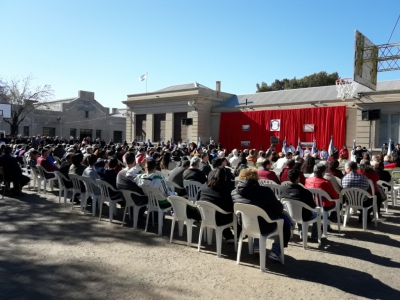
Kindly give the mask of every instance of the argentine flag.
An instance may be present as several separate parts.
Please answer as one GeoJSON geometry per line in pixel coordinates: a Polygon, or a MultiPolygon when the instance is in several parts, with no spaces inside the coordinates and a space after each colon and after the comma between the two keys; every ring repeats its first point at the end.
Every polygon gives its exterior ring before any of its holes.
{"type": "Polygon", "coordinates": [[[316,153],[317,153],[316,146],[316,140],[314,139],[311,151],[311,155],[312,155],[316,153]]]}
{"type": "Polygon", "coordinates": [[[283,142],[283,143],[282,151],[285,155],[287,151],[287,149],[286,136],[283,142]]]}
{"type": "Polygon", "coordinates": [[[356,141],[354,138],[353,143],[353,148],[351,152],[351,155],[350,160],[354,162],[356,162],[355,152],[356,148],[356,141]]]}
{"type": "Polygon", "coordinates": [[[296,151],[297,151],[301,154],[299,154],[301,158],[303,157],[304,153],[301,147],[300,137],[298,140],[298,145],[296,149],[296,151]]]}
{"type": "Polygon", "coordinates": [[[334,150],[333,147],[333,136],[331,136],[330,142],[328,148],[328,152],[330,156],[333,155],[334,150]]]}
{"type": "Polygon", "coordinates": [[[140,80],[138,81],[143,81],[147,79],[147,74],[145,74],[143,75],[138,78],[140,80]]]}
{"type": "Polygon", "coordinates": [[[392,144],[391,138],[390,140],[389,138],[389,142],[387,155],[391,156],[392,154],[391,155],[392,152],[392,148],[391,150],[392,144]]]}
{"type": "Polygon", "coordinates": [[[200,149],[202,148],[201,142],[201,138],[199,136],[198,140],[198,144],[197,148],[200,149]]]}

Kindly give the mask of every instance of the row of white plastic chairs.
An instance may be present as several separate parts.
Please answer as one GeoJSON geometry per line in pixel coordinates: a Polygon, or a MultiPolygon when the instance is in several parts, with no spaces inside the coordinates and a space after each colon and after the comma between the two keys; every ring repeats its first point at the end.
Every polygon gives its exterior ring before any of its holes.
{"type": "MultiPolygon", "coordinates": [[[[115,199],[111,199],[109,191],[121,192],[126,202],[122,224],[123,226],[129,207],[133,207],[134,214],[133,227],[137,228],[138,213],[140,208],[147,205],[148,210],[145,230],[147,231],[150,213],[158,211],[158,234],[162,235],[163,217],[164,212],[170,210],[170,208],[161,209],[158,204],[158,200],[165,198],[158,190],[147,188],[143,189],[149,200],[148,204],[138,206],[132,201],[131,195],[136,193],[124,190],[120,191],[116,190],[106,182],[76,175],[69,174],[73,187],[69,189],[65,187],[63,180],[68,181],[60,172],[54,172],[55,179],[45,179],[46,172],[41,166],[37,166],[38,173],[34,172],[40,184],[40,179],[44,181],[44,190],[46,190],[46,181],[59,180],[59,203],[61,199],[61,194],[64,193],[64,205],[66,205],[66,195],[68,191],[73,191],[73,198],[76,192],[81,194],[81,208],[85,213],[86,207],[86,201],[89,196],[93,198],[92,209],[92,214],[95,215],[97,201],[100,209],[99,218],[101,220],[101,210],[104,202],[109,202],[110,208],[110,223],[116,211],[115,207],[117,202],[122,201],[122,197],[115,199]],[[85,184],[86,191],[82,194],[81,181],[85,184]],[[95,193],[94,187],[100,188],[100,195],[95,193]]],[[[342,197],[346,196],[348,200],[345,211],[344,227],[349,213],[349,208],[362,209],[365,216],[369,207],[364,208],[362,204],[365,197],[372,197],[374,213],[377,217],[376,196],[371,196],[367,192],[356,189],[346,189],[342,191],[340,199],[331,199],[326,192],[316,189],[308,189],[313,193],[317,206],[314,210],[301,202],[288,199],[281,199],[292,218],[303,225],[303,247],[307,247],[308,226],[317,221],[319,243],[321,236],[320,229],[321,215],[324,228],[324,235],[326,235],[326,228],[329,222],[328,217],[330,211],[322,211],[322,197],[335,202],[335,206],[331,211],[336,210],[338,218],[338,228],[340,232],[340,222],[342,197]],[[306,222],[302,221],[302,208],[317,211],[317,218],[306,222]]],[[[184,181],[184,187],[188,192],[190,199],[175,196],[167,197],[174,210],[174,216],[170,240],[172,241],[175,221],[179,222],[179,234],[182,235],[184,222],[187,226],[188,244],[191,245],[191,236],[193,221],[187,218],[186,213],[187,205],[195,206],[199,208],[202,218],[198,250],[200,250],[202,232],[207,228],[207,240],[210,245],[212,241],[212,234],[210,230],[215,229],[217,242],[217,255],[221,256],[222,230],[233,225],[235,234],[235,246],[236,244],[236,218],[232,223],[222,227],[217,227],[215,223],[215,215],[217,211],[224,214],[229,214],[216,206],[204,201],[198,201],[194,204],[193,196],[196,195],[201,186],[199,182],[184,181]]],[[[253,221],[245,224],[254,231],[252,226],[256,223],[258,227],[257,216],[261,216],[269,222],[276,222],[278,226],[274,234],[279,234],[282,243],[283,239],[280,233],[279,220],[270,220],[268,216],[259,209],[258,214],[248,218],[253,221]]],[[[280,186],[273,183],[259,182],[273,189],[280,199],[280,186]]],[[[260,242],[260,250],[265,252],[264,242],[260,242]]],[[[167,181],[172,189],[179,186],[167,181]]],[[[252,241],[249,239],[249,251],[252,252],[252,241]]],[[[241,234],[250,236],[245,229],[241,234]]],[[[366,229],[366,217],[362,228],[366,229]]],[[[265,265],[265,261],[260,261],[260,266],[265,265]]],[[[241,249],[241,238],[239,238],[239,248],[241,249]]],[[[251,210],[257,207],[249,205],[251,210]]],[[[281,260],[283,263],[283,246],[281,260]]],[[[238,255],[238,263],[240,255],[240,249],[238,255]]],[[[261,252],[260,259],[264,257],[261,252]]],[[[260,232],[257,237],[261,238],[260,232]]],[[[235,212],[240,210],[235,208],[235,212]]]]}

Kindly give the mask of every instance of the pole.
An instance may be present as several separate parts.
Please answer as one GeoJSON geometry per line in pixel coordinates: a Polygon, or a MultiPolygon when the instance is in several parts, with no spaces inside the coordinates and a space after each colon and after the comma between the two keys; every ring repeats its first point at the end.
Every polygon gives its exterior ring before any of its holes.
{"type": "Polygon", "coordinates": [[[147,88],[148,76],[148,72],[146,72],[146,94],[147,92],[147,88]]]}
{"type": "Polygon", "coordinates": [[[372,120],[370,120],[369,129],[369,140],[370,152],[371,157],[372,155],[372,149],[371,136],[371,132],[372,120]]]}

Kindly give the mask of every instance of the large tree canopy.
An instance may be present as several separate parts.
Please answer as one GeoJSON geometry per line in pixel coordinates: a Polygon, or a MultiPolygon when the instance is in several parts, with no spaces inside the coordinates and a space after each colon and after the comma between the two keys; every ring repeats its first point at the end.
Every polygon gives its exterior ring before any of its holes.
{"type": "Polygon", "coordinates": [[[257,90],[256,92],[262,92],[275,91],[289,89],[294,89],[312,87],[323,86],[334,85],[336,80],[340,78],[337,72],[329,74],[324,71],[320,71],[322,72],[312,74],[299,79],[295,77],[292,79],[288,79],[286,78],[281,80],[277,79],[269,85],[263,81],[260,85],[259,83],[256,84],[257,90]]]}
{"type": "Polygon", "coordinates": [[[53,95],[53,91],[50,85],[38,86],[32,87],[31,83],[34,78],[30,75],[21,79],[2,80],[0,77],[0,103],[12,104],[11,119],[4,118],[4,121],[11,125],[11,134],[14,135],[18,132],[18,125],[24,120],[26,116],[33,112],[35,109],[42,108],[45,104],[53,95]]]}

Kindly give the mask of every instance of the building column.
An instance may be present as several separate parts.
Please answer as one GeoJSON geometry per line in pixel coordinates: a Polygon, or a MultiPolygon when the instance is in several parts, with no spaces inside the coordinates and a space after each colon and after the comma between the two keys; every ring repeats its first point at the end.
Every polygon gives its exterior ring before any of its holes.
{"type": "Polygon", "coordinates": [[[198,139],[199,135],[201,137],[199,125],[199,112],[197,111],[192,111],[188,112],[188,118],[192,118],[193,120],[193,124],[190,126],[188,126],[188,138],[189,138],[191,142],[198,143],[198,139]]]}
{"type": "Polygon", "coordinates": [[[174,123],[174,114],[172,113],[166,113],[165,131],[165,135],[164,140],[165,143],[173,137],[174,131],[173,133],[174,123]]]}
{"type": "Polygon", "coordinates": [[[153,114],[147,114],[146,117],[146,142],[149,138],[151,142],[152,141],[154,134],[153,136],[154,130],[154,121],[153,114]]]}
{"type": "Polygon", "coordinates": [[[135,117],[134,113],[130,110],[127,110],[126,121],[126,139],[128,143],[134,141],[135,137],[135,117]]]}

